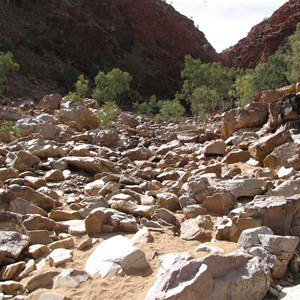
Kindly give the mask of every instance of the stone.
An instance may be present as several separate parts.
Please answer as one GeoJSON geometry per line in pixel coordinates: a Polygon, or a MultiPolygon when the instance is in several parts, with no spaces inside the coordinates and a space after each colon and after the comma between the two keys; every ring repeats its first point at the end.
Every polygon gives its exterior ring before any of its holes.
{"type": "Polygon", "coordinates": [[[21,261],[19,262],[5,266],[3,266],[0,270],[0,280],[11,280],[15,278],[25,267],[26,263],[23,261],[21,261]]]}
{"type": "Polygon", "coordinates": [[[277,147],[293,140],[291,136],[288,131],[284,130],[280,130],[272,134],[264,136],[253,143],[248,147],[249,152],[254,159],[258,161],[263,162],[263,161],[266,157],[268,155],[277,147]]]}
{"type": "Polygon", "coordinates": [[[22,283],[11,280],[7,280],[7,281],[0,282],[0,291],[4,293],[6,295],[16,295],[19,293],[23,293],[25,292],[25,288],[23,284],[22,283]]]}
{"type": "Polygon", "coordinates": [[[65,179],[62,171],[58,170],[52,170],[48,171],[45,175],[45,180],[48,182],[57,182],[64,181],[65,179]]]}
{"type": "Polygon", "coordinates": [[[87,248],[92,246],[93,244],[93,240],[89,237],[88,237],[81,242],[80,243],[77,247],[78,250],[85,250],[87,248]]]}
{"type": "Polygon", "coordinates": [[[24,179],[24,185],[32,188],[36,190],[37,189],[47,185],[47,183],[45,179],[43,178],[32,176],[25,176],[24,179]]]}
{"type": "Polygon", "coordinates": [[[189,205],[184,208],[183,211],[185,218],[185,219],[194,218],[195,218],[200,215],[207,215],[208,213],[207,209],[205,208],[200,204],[192,204],[194,205],[189,205]]]}
{"type": "Polygon", "coordinates": [[[47,271],[33,275],[29,280],[27,283],[26,288],[30,293],[38,289],[45,288],[51,289],[53,286],[53,279],[61,272],[50,270],[52,271],[47,271]]]}
{"type": "Polygon", "coordinates": [[[51,94],[44,96],[42,100],[40,102],[40,106],[45,110],[51,112],[60,108],[60,104],[62,100],[62,96],[59,94],[51,94]]]}
{"type": "Polygon", "coordinates": [[[231,193],[225,192],[223,193],[216,193],[211,196],[207,196],[203,202],[202,205],[210,212],[218,213],[219,214],[223,215],[227,215],[234,207],[237,203],[234,197],[231,193]]]}
{"type": "Polygon", "coordinates": [[[154,239],[152,235],[147,227],[142,227],[141,229],[137,231],[133,237],[131,239],[132,244],[134,245],[141,244],[145,244],[150,243],[154,241],[154,239]]]}
{"type": "Polygon", "coordinates": [[[36,270],[36,265],[34,260],[32,259],[31,259],[27,261],[25,268],[18,276],[17,279],[20,280],[26,277],[32,272],[35,270],[36,270]]]}
{"type": "Polygon", "coordinates": [[[52,210],[49,214],[49,218],[55,221],[64,221],[78,219],[80,220],[81,218],[81,216],[79,212],[75,210],[68,210],[70,211],[56,209],[54,210],[52,210]]]}
{"type": "Polygon", "coordinates": [[[250,228],[243,231],[242,232],[238,240],[237,244],[238,248],[246,249],[250,249],[251,248],[259,245],[260,243],[258,236],[260,234],[266,234],[273,235],[273,231],[269,228],[265,226],[260,226],[262,227],[250,228]]]}
{"type": "Polygon", "coordinates": [[[268,117],[268,105],[260,103],[251,103],[242,108],[237,108],[223,113],[222,118],[221,129],[223,138],[226,139],[232,135],[236,131],[239,129],[246,128],[260,127],[264,125],[267,121],[268,117]]]}
{"type": "Polygon", "coordinates": [[[46,245],[52,243],[53,241],[51,237],[50,236],[50,232],[47,230],[30,230],[32,231],[28,231],[28,235],[30,239],[30,243],[31,245],[38,244],[42,244],[46,245]]]}
{"type": "Polygon", "coordinates": [[[62,103],[61,108],[60,110],[56,112],[56,115],[61,123],[66,123],[74,121],[84,128],[89,129],[95,129],[99,127],[99,120],[95,114],[89,109],[84,105],[79,102],[64,102],[66,103],[62,103]]]}
{"type": "Polygon", "coordinates": [[[123,155],[123,156],[128,158],[132,161],[140,160],[142,161],[147,160],[154,155],[153,154],[149,149],[143,147],[139,147],[137,148],[131,149],[124,152],[123,155]]]}
{"type": "Polygon", "coordinates": [[[279,179],[282,179],[291,177],[294,173],[295,171],[293,167],[287,168],[286,169],[283,165],[283,167],[281,167],[278,171],[277,175],[279,179]]]}
{"type": "Polygon", "coordinates": [[[55,145],[49,144],[44,144],[44,142],[39,143],[39,141],[38,140],[36,144],[29,145],[28,150],[31,154],[36,156],[42,159],[45,158],[50,158],[62,157],[66,155],[65,151],[60,147],[55,145]]]}
{"type": "Polygon", "coordinates": [[[42,257],[46,257],[49,253],[49,249],[46,245],[42,244],[34,244],[29,246],[28,253],[35,259],[41,258],[42,257]]]}
{"type": "Polygon", "coordinates": [[[0,231],[12,231],[17,232],[22,235],[26,235],[28,234],[26,229],[24,225],[22,223],[22,216],[19,214],[7,211],[0,211],[0,231]]]}
{"type": "Polygon", "coordinates": [[[207,144],[204,144],[203,150],[203,154],[208,155],[223,155],[227,152],[226,151],[227,146],[223,140],[219,139],[220,140],[216,140],[207,142],[207,144]]]}
{"type": "Polygon", "coordinates": [[[179,199],[176,194],[165,192],[162,193],[160,193],[156,194],[158,204],[160,208],[164,208],[169,210],[172,211],[180,210],[179,199]]]}
{"type": "Polygon", "coordinates": [[[2,195],[1,196],[3,202],[9,203],[15,199],[17,198],[21,198],[28,201],[33,203],[46,211],[48,211],[54,208],[55,206],[56,201],[50,197],[44,194],[40,193],[29,187],[16,185],[10,185],[7,191],[2,195]]]}
{"type": "Polygon", "coordinates": [[[50,253],[48,257],[50,266],[58,267],[59,266],[66,263],[67,262],[69,262],[73,260],[73,250],[70,250],[62,248],[59,248],[55,249],[50,253]]]}
{"type": "Polygon", "coordinates": [[[93,138],[92,143],[95,144],[101,144],[99,145],[110,147],[114,145],[119,142],[120,138],[119,133],[112,129],[110,130],[101,130],[94,135],[93,138]]]}
{"type": "Polygon", "coordinates": [[[236,149],[235,149],[231,151],[223,158],[222,162],[224,162],[228,164],[232,164],[242,162],[247,162],[251,157],[251,156],[248,150],[236,149]]]}
{"type": "Polygon", "coordinates": [[[16,199],[11,202],[10,201],[9,209],[12,213],[13,212],[24,215],[27,214],[37,214],[47,217],[47,212],[33,203],[32,203],[21,198],[16,198],[16,199]]]}
{"type": "Polygon", "coordinates": [[[62,286],[67,287],[75,287],[75,288],[79,287],[82,282],[85,282],[90,279],[90,275],[84,271],[80,271],[75,269],[65,269],[61,271],[61,273],[56,277],[55,278],[53,284],[53,288],[57,288],[62,286]]]}
{"type": "Polygon", "coordinates": [[[19,175],[19,171],[17,169],[9,168],[0,168],[0,180],[3,181],[8,180],[6,179],[17,178],[19,175]]]}
{"type": "Polygon", "coordinates": [[[59,222],[62,224],[68,227],[68,232],[72,235],[82,235],[87,233],[86,229],[85,222],[84,220],[69,220],[71,221],[67,221],[59,222]]]}
{"type": "Polygon", "coordinates": [[[10,165],[11,167],[16,169],[21,172],[33,167],[37,166],[40,162],[40,160],[38,157],[31,154],[26,151],[22,150],[16,154],[15,158],[11,161],[10,165]]]}
{"type": "Polygon", "coordinates": [[[58,161],[63,161],[67,164],[69,168],[73,168],[77,170],[83,171],[89,174],[94,175],[97,173],[114,171],[115,169],[115,165],[113,162],[106,159],[101,158],[97,157],[73,157],[69,156],[61,159],[58,161]]]}
{"type": "Polygon", "coordinates": [[[29,245],[29,237],[26,235],[21,234],[17,232],[11,231],[0,231],[0,265],[2,260],[2,259],[6,257],[10,258],[17,259],[25,248],[29,245]]]}
{"type": "Polygon", "coordinates": [[[67,298],[63,295],[56,292],[45,292],[40,295],[38,300],[66,300],[67,298]]]}
{"type": "Polygon", "coordinates": [[[193,219],[189,219],[185,221],[181,224],[180,231],[180,236],[182,239],[189,240],[197,240],[210,239],[212,236],[213,223],[210,216],[206,215],[208,216],[199,216],[193,219]]]}
{"type": "Polygon", "coordinates": [[[92,275],[98,273],[103,277],[114,276],[123,271],[126,272],[132,269],[139,270],[143,270],[149,267],[149,265],[146,259],[144,252],[133,246],[132,242],[124,236],[117,235],[102,242],[92,253],[89,257],[87,261],[85,266],[85,270],[88,274],[92,275]]]}
{"type": "Polygon", "coordinates": [[[48,245],[48,248],[51,250],[58,249],[56,248],[61,248],[68,249],[74,247],[74,241],[72,237],[68,237],[54,242],[48,245]]]}
{"type": "Polygon", "coordinates": [[[274,189],[267,191],[266,195],[269,196],[274,196],[281,197],[279,196],[290,197],[300,193],[300,182],[299,180],[295,180],[291,179],[290,180],[286,180],[284,181],[276,187],[274,189]]]}
{"type": "Polygon", "coordinates": [[[202,244],[200,244],[200,245],[196,247],[196,251],[201,251],[208,252],[212,254],[221,254],[225,253],[224,249],[215,246],[209,245],[206,243],[202,244]]]}
{"type": "Polygon", "coordinates": [[[162,256],[160,258],[161,265],[156,276],[156,279],[153,285],[149,290],[144,300],[165,299],[209,299],[209,296],[213,290],[214,283],[210,273],[206,265],[199,260],[194,259],[187,253],[173,253],[162,256]]]}

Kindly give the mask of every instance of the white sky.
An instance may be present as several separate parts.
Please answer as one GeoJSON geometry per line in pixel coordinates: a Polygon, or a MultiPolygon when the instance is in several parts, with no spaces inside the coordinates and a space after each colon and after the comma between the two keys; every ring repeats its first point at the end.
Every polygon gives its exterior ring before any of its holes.
{"type": "Polygon", "coordinates": [[[182,14],[192,19],[194,22],[205,35],[209,43],[219,52],[237,43],[238,41],[246,36],[253,26],[259,23],[266,17],[271,16],[274,11],[288,1],[285,0],[167,0],[166,2],[170,4],[171,3],[174,8],[182,14]]]}

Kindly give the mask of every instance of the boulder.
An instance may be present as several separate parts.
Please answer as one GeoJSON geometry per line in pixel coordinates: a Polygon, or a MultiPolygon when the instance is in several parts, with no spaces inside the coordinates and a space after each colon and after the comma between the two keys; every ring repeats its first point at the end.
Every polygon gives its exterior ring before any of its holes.
{"type": "Polygon", "coordinates": [[[248,161],[251,157],[251,156],[248,150],[236,149],[234,149],[227,154],[222,161],[228,164],[232,164],[242,162],[244,162],[248,161]]]}
{"type": "Polygon", "coordinates": [[[142,147],[138,147],[133,149],[128,150],[123,153],[123,156],[128,158],[132,161],[141,160],[141,161],[148,160],[151,156],[152,158],[153,154],[149,149],[142,147]]]}
{"type": "Polygon", "coordinates": [[[121,272],[127,272],[133,269],[136,270],[143,270],[149,267],[149,265],[146,259],[144,252],[134,247],[131,241],[125,237],[117,235],[102,242],[92,253],[88,258],[85,266],[85,270],[88,274],[92,275],[98,273],[103,277],[107,277],[108,276],[113,277],[121,272]]]}
{"type": "Polygon", "coordinates": [[[224,141],[219,139],[219,140],[210,141],[205,144],[204,145],[203,150],[203,154],[208,155],[224,155],[226,152],[226,148],[227,146],[224,141]]]}
{"type": "Polygon", "coordinates": [[[26,151],[24,151],[22,150],[17,153],[15,157],[11,162],[10,165],[11,167],[16,169],[21,172],[36,166],[40,163],[40,159],[38,157],[31,154],[26,151]]]}
{"type": "Polygon", "coordinates": [[[47,212],[33,203],[30,202],[21,198],[16,198],[16,199],[10,202],[9,209],[12,212],[24,215],[27,214],[38,214],[43,216],[46,217],[48,216],[47,212]]]}
{"type": "Polygon", "coordinates": [[[60,105],[62,100],[62,96],[59,94],[51,94],[44,96],[44,97],[40,102],[40,106],[46,111],[52,112],[55,110],[60,108],[60,105]]]}
{"type": "Polygon", "coordinates": [[[61,271],[61,273],[56,277],[55,278],[53,284],[53,288],[57,288],[62,286],[67,287],[71,287],[75,288],[79,287],[82,282],[85,282],[90,279],[90,275],[84,271],[82,271],[74,269],[65,269],[61,271]]]}
{"type": "Polygon", "coordinates": [[[279,130],[273,134],[267,135],[259,139],[250,145],[248,149],[252,157],[256,160],[261,162],[265,159],[267,155],[271,153],[275,148],[288,142],[292,142],[293,140],[288,131],[283,130],[279,130]]]}
{"type": "Polygon", "coordinates": [[[162,192],[164,193],[159,193],[156,195],[158,204],[160,208],[164,208],[169,210],[172,211],[180,210],[179,199],[175,194],[167,192],[162,192]]]}
{"type": "Polygon", "coordinates": [[[62,248],[57,248],[50,253],[48,257],[50,266],[58,267],[59,266],[66,263],[67,262],[69,262],[73,260],[73,250],[66,249],[62,248]]]}
{"type": "Polygon", "coordinates": [[[268,105],[260,103],[252,103],[247,105],[243,108],[239,108],[233,109],[222,114],[222,119],[221,128],[222,132],[222,136],[225,140],[232,135],[235,131],[239,129],[246,128],[260,127],[264,125],[267,121],[268,117],[268,105]]]}
{"type": "Polygon", "coordinates": [[[186,220],[181,224],[180,231],[180,236],[182,239],[189,240],[199,240],[210,239],[212,236],[213,223],[210,216],[208,215],[206,216],[199,216],[195,218],[186,220]]]}
{"type": "Polygon", "coordinates": [[[32,276],[27,283],[26,288],[30,293],[38,289],[47,288],[49,288],[48,289],[53,287],[53,279],[61,272],[57,271],[49,270],[50,271],[45,271],[41,273],[38,273],[32,276]]]}
{"type": "Polygon", "coordinates": [[[216,193],[211,196],[207,196],[203,202],[202,205],[208,210],[206,211],[217,213],[223,215],[227,215],[234,207],[237,203],[234,196],[231,193],[225,192],[221,193],[216,193]]]}

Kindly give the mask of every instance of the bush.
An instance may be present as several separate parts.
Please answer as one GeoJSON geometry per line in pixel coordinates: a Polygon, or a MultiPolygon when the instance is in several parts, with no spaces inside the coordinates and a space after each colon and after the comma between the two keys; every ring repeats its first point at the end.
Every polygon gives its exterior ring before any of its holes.
{"type": "Polygon", "coordinates": [[[159,114],[156,115],[157,118],[164,121],[171,120],[177,121],[181,119],[184,115],[185,114],[185,110],[178,100],[163,100],[165,101],[160,101],[158,105],[160,106],[159,114]]]}
{"type": "Polygon", "coordinates": [[[185,57],[185,66],[181,73],[181,77],[184,81],[181,92],[176,95],[176,99],[180,99],[185,101],[192,106],[198,115],[201,106],[201,111],[210,111],[212,107],[216,108],[223,108],[223,99],[228,97],[228,93],[230,90],[234,81],[234,71],[229,68],[223,67],[221,63],[216,62],[203,64],[200,59],[194,59],[189,55],[185,57]],[[200,92],[203,91],[207,94],[207,90],[212,90],[212,96],[209,101],[206,101],[202,103],[195,103],[195,101],[200,101],[205,100],[206,96],[201,97],[200,92]],[[210,102],[214,100],[214,104],[210,102]]]}
{"type": "Polygon", "coordinates": [[[76,91],[74,92],[69,92],[67,96],[66,96],[68,100],[73,101],[83,101],[83,98],[85,98],[88,90],[89,80],[85,79],[83,74],[78,77],[77,83],[76,81],[75,85],[76,91]]]}
{"type": "Polygon", "coordinates": [[[97,110],[96,114],[99,119],[99,127],[102,128],[111,128],[113,123],[116,119],[119,114],[119,109],[117,105],[112,101],[108,101],[102,105],[100,109],[97,110]]]}
{"type": "Polygon", "coordinates": [[[96,99],[103,100],[104,102],[111,101],[116,101],[118,95],[120,95],[130,89],[129,85],[132,79],[131,75],[129,73],[121,71],[121,70],[117,68],[112,70],[106,74],[100,71],[95,78],[95,82],[96,86],[93,93],[93,97],[96,99]]]}
{"type": "Polygon", "coordinates": [[[7,52],[5,55],[3,52],[0,52],[0,95],[2,95],[4,90],[4,83],[6,79],[7,73],[12,70],[15,71],[19,69],[19,65],[13,61],[13,55],[11,52],[7,52]]]}
{"type": "Polygon", "coordinates": [[[0,125],[0,132],[10,132],[15,135],[19,136],[23,134],[23,130],[17,125],[12,121],[6,121],[0,125]]]}
{"type": "Polygon", "coordinates": [[[137,102],[133,104],[133,110],[137,112],[138,113],[146,115],[154,115],[158,113],[159,112],[159,108],[157,100],[155,95],[154,95],[152,96],[151,96],[148,102],[144,102],[140,103],[137,102]]]}

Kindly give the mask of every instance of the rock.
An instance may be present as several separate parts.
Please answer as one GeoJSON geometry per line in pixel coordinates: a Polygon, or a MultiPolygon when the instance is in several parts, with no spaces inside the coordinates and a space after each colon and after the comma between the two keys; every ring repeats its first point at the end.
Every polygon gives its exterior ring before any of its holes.
{"type": "Polygon", "coordinates": [[[32,167],[36,166],[40,163],[40,159],[38,157],[31,154],[27,152],[22,150],[17,153],[15,157],[10,164],[11,167],[16,169],[21,172],[26,170],[32,167]]]}
{"type": "Polygon", "coordinates": [[[200,215],[207,215],[208,213],[207,209],[202,206],[201,204],[192,204],[194,205],[189,205],[183,209],[183,214],[184,212],[185,219],[194,218],[195,218],[200,215]]]}
{"type": "Polygon", "coordinates": [[[156,154],[159,155],[164,155],[168,152],[176,148],[178,148],[182,145],[181,144],[178,140],[174,140],[172,141],[167,143],[160,146],[159,149],[156,150],[156,154]]]}
{"type": "Polygon", "coordinates": [[[279,179],[288,178],[292,176],[294,174],[295,170],[294,171],[293,167],[289,168],[281,167],[278,171],[277,175],[279,179]]]}
{"type": "Polygon", "coordinates": [[[212,212],[217,213],[222,215],[226,215],[233,209],[236,204],[236,201],[232,194],[227,192],[223,192],[225,193],[216,193],[211,196],[207,196],[203,202],[202,205],[210,212],[212,212]]]}
{"type": "Polygon", "coordinates": [[[265,183],[265,179],[260,179],[248,178],[246,179],[234,179],[222,182],[222,184],[235,198],[244,197],[253,197],[262,193],[265,183]]]}
{"type": "Polygon", "coordinates": [[[1,211],[0,212],[0,231],[12,231],[20,233],[22,235],[27,235],[27,231],[23,224],[22,223],[22,216],[16,213],[5,211],[7,212],[1,211]]]}
{"type": "Polygon", "coordinates": [[[281,167],[289,168],[292,167],[296,170],[300,170],[300,145],[292,142],[288,142],[276,148],[264,159],[263,164],[266,168],[267,167],[274,169],[278,169],[281,167]]]}
{"type": "Polygon", "coordinates": [[[52,112],[55,110],[60,108],[60,104],[62,100],[62,96],[59,94],[52,94],[44,96],[40,103],[40,105],[43,109],[47,111],[52,112]]]}
{"type": "Polygon", "coordinates": [[[0,291],[7,295],[16,295],[19,293],[23,293],[25,292],[25,288],[23,284],[22,283],[10,280],[6,280],[8,281],[0,282],[0,291]]]}
{"type": "Polygon", "coordinates": [[[80,220],[81,218],[81,216],[79,212],[77,211],[71,211],[61,210],[55,209],[57,210],[52,210],[49,214],[49,218],[55,221],[64,221],[78,219],[80,220]]]}
{"type": "Polygon", "coordinates": [[[201,251],[208,252],[212,254],[221,254],[225,253],[224,249],[204,243],[205,244],[200,244],[200,245],[196,247],[196,251],[201,251]]]}
{"type": "Polygon", "coordinates": [[[251,156],[248,150],[234,149],[227,154],[222,161],[228,164],[232,164],[240,162],[247,162],[250,158],[251,156]]]}
{"type": "Polygon", "coordinates": [[[271,153],[275,148],[288,142],[294,141],[293,140],[289,133],[283,129],[272,134],[264,136],[253,143],[248,148],[249,152],[254,159],[261,162],[265,159],[267,155],[271,153]]]}
{"type": "Polygon", "coordinates": [[[179,199],[175,194],[166,192],[162,192],[164,193],[159,193],[156,195],[159,207],[167,209],[171,211],[175,211],[180,209],[179,200],[179,199]]]}
{"type": "Polygon", "coordinates": [[[45,292],[41,294],[38,300],[66,300],[67,298],[63,295],[56,292],[45,292]]]}
{"type": "Polygon", "coordinates": [[[42,244],[46,245],[52,243],[53,241],[53,240],[50,236],[50,232],[47,230],[31,230],[33,231],[28,231],[28,235],[30,239],[30,243],[31,245],[38,244],[42,244]]]}
{"type": "Polygon", "coordinates": [[[0,271],[0,280],[11,280],[15,278],[25,267],[26,263],[23,261],[22,261],[2,267],[0,271]]]}
{"type": "Polygon", "coordinates": [[[52,288],[53,286],[53,280],[55,276],[59,275],[60,272],[56,271],[45,271],[45,272],[37,274],[32,276],[27,283],[26,288],[30,293],[38,289],[45,288],[52,288]]]}
{"type": "Polygon", "coordinates": [[[268,125],[272,130],[277,129],[280,125],[285,123],[289,121],[299,121],[300,119],[299,111],[300,95],[296,94],[289,94],[287,95],[286,95],[280,100],[272,102],[269,107],[269,116],[268,125]]]}
{"type": "Polygon", "coordinates": [[[145,148],[138,147],[138,148],[131,149],[124,152],[123,156],[128,158],[132,161],[141,160],[141,161],[148,160],[151,156],[152,158],[153,154],[149,149],[145,148]]]}
{"type": "Polygon", "coordinates": [[[238,240],[237,244],[238,248],[247,249],[249,249],[256,246],[260,244],[259,238],[258,235],[261,234],[266,234],[273,235],[273,231],[269,228],[265,226],[261,226],[261,227],[247,229],[243,231],[242,232],[238,240]]]}
{"type": "Polygon", "coordinates": [[[290,197],[296,194],[300,194],[300,182],[299,180],[295,180],[289,179],[291,180],[286,180],[284,181],[275,188],[271,190],[270,190],[265,194],[268,196],[281,196],[290,197]]]}
{"type": "Polygon", "coordinates": [[[46,186],[47,184],[46,180],[43,178],[41,178],[33,176],[25,176],[24,179],[24,185],[32,188],[36,190],[37,189],[46,186]]]}
{"type": "Polygon", "coordinates": [[[92,143],[95,144],[99,144],[105,146],[110,147],[118,143],[120,139],[120,138],[119,134],[114,130],[112,129],[110,130],[101,130],[94,135],[93,138],[92,143]]]}
{"type": "Polygon", "coordinates": [[[85,221],[83,220],[72,220],[68,221],[59,222],[62,223],[64,226],[65,224],[68,228],[68,232],[72,235],[82,235],[87,233],[85,225],[85,221]]]}
{"type": "Polygon", "coordinates": [[[93,240],[89,237],[85,239],[81,242],[80,243],[77,247],[78,250],[84,250],[89,247],[93,245],[93,240]]]}
{"type": "Polygon", "coordinates": [[[73,250],[70,250],[62,248],[59,248],[55,249],[50,253],[48,257],[50,266],[58,267],[59,266],[66,263],[67,262],[69,262],[73,260],[73,250]]]}
{"type": "Polygon", "coordinates": [[[222,136],[225,140],[232,135],[235,131],[239,129],[246,128],[260,127],[264,125],[267,121],[268,115],[268,107],[266,104],[256,103],[252,103],[247,105],[243,108],[239,108],[233,109],[222,114],[222,119],[221,128],[222,132],[222,136]]]}
{"type": "Polygon", "coordinates": [[[115,170],[115,166],[113,162],[102,158],[94,157],[74,157],[68,156],[70,157],[65,157],[59,160],[60,161],[66,162],[69,167],[74,169],[83,171],[89,174],[94,175],[97,173],[114,171],[115,170]]]}
{"type": "Polygon", "coordinates": [[[48,182],[57,182],[64,181],[64,179],[65,179],[62,171],[58,170],[52,170],[48,171],[45,175],[45,180],[48,182]]]}
{"type": "Polygon", "coordinates": [[[29,237],[26,235],[21,234],[17,232],[9,231],[0,231],[0,265],[2,260],[2,259],[6,257],[10,258],[17,259],[25,248],[29,245],[29,237]]]}
{"type": "Polygon", "coordinates": [[[141,229],[135,233],[135,234],[131,239],[131,241],[133,245],[142,244],[146,244],[154,241],[154,239],[149,230],[147,227],[142,227],[142,229],[141,229]]]}
{"type": "Polygon", "coordinates": [[[85,282],[90,279],[90,275],[85,272],[86,271],[81,271],[73,269],[65,269],[61,271],[61,272],[54,280],[53,284],[53,288],[57,288],[62,286],[69,287],[79,287],[82,282],[85,282]]]}
{"type": "Polygon", "coordinates": [[[126,272],[132,269],[138,270],[142,270],[148,268],[149,266],[144,254],[145,253],[133,246],[132,242],[125,237],[119,235],[108,239],[102,242],[92,253],[89,257],[86,263],[85,267],[85,271],[91,275],[98,273],[103,277],[114,276],[122,271],[126,272]]]}
{"type": "Polygon", "coordinates": [[[145,300],[164,299],[208,299],[213,289],[214,284],[210,273],[206,265],[199,260],[194,259],[187,253],[172,253],[160,257],[161,266],[157,273],[155,282],[146,295],[145,300]]]}
{"type": "Polygon", "coordinates": [[[120,124],[128,126],[132,128],[136,128],[137,125],[139,125],[139,121],[137,117],[134,115],[130,113],[126,112],[122,112],[117,118],[117,122],[120,124]]]}
{"type": "Polygon", "coordinates": [[[212,237],[212,233],[213,225],[211,218],[207,215],[208,216],[199,216],[193,219],[190,219],[183,222],[180,229],[180,236],[182,239],[189,240],[198,240],[209,239],[212,237]]]}
{"type": "Polygon", "coordinates": [[[35,270],[36,270],[36,265],[34,260],[32,259],[30,259],[26,264],[25,269],[19,274],[17,279],[20,280],[28,276],[29,274],[35,270]]]}
{"type": "Polygon", "coordinates": [[[58,157],[62,157],[66,155],[65,151],[62,148],[55,145],[49,144],[47,142],[47,144],[42,141],[37,140],[37,142],[36,143],[31,145],[28,147],[28,151],[33,155],[38,157],[42,159],[51,157],[53,158],[58,157]]]}
{"type": "Polygon", "coordinates": [[[226,148],[227,146],[223,140],[213,140],[215,141],[210,141],[206,143],[208,144],[204,144],[203,153],[203,154],[208,155],[224,155],[226,152],[226,148]]]}
{"type": "Polygon", "coordinates": [[[13,200],[17,198],[21,198],[30,202],[32,202],[39,207],[47,211],[48,211],[56,206],[55,205],[56,201],[48,196],[44,194],[40,193],[29,187],[16,185],[10,185],[7,191],[1,195],[2,201],[9,203],[13,201],[13,200]]]}
{"type": "Polygon", "coordinates": [[[74,247],[74,241],[72,237],[68,237],[54,242],[48,245],[48,248],[52,250],[59,248],[69,249],[70,248],[74,247]]]}
{"type": "Polygon", "coordinates": [[[84,105],[78,102],[66,102],[61,105],[61,109],[56,114],[60,122],[65,123],[69,123],[67,122],[73,121],[77,123],[81,126],[87,129],[95,129],[99,127],[99,120],[95,114],[89,109],[84,105]]]}
{"type": "Polygon", "coordinates": [[[13,212],[24,215],[27,214],[37,214],[47,217],[47,212],[34,204],[21,198],[16,198],[16,199],[11,202],[10,201],[9,209],[12,213],[13,212]]]}
{"type": "Polygon", "coordinates": [[[30,245],[29,250],[28,248],[28,253],[35,259],[41,258],[42,257],[46,257],[49,253],[49,248],[43,244],[33,244],[35,245],[30,245]]]}
{"type": "Polygon", "coordinates": [[[6,179],[17,178],[19,175],[19,171],[17,169],[9,168],[10,169],[6,168],[0,168],[0,180],[3,181],[8,180],[6,179]]]}

